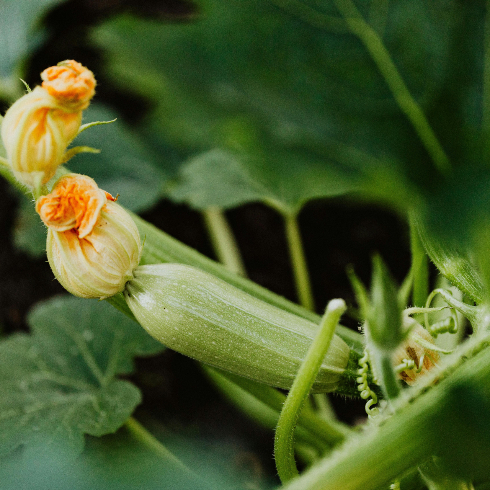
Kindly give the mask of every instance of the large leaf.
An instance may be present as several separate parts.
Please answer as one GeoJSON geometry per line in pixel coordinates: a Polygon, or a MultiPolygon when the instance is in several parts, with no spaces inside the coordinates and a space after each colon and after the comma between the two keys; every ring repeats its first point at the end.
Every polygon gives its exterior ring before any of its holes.
{"type": "Polygon", "coordinates": [[[21,62],[38,46],[44,34],[39,25],[40,20],[50,8],[65,0],[0,0],[0,97],[9,97],[20,94],[24,88],[21,82],[14,77],[18,74],[21,62]]]}
{"type": "Polygon", "coordinates": [[[25,453],[31,455],[50,447],[63,449],[65,453],[75,455],[82,451],[85,433],[96,436],[114,432],[125,422],[141,399],[140,391],[129,382],[116,379],[116,375],[131,373],[133,356],[151,354],[161,351],[163,347],[151,338],[134,322],[104,303],[68,297],[60,297],[37,306],[28,317],[33,335],[18,334],[0,342],[0,454],[5,454],[21,446],[25,447],[25,453]]]}
{"type": "MultiPolygon", "coordinates": [[[[165,155],[156,155],[149,151],[137,135],[119,119],[112,123],[88,128],[75,139],[72,146],[90,146],[100,150],[100,154],[87,153],[78,155],[67,163],[71,171],[89,175],[97,181],[99,187],[115,195],[120,194],[120,203],[132,211],[141,211],[149,208],[160,198],[164,177],[164,173],[156,162],[160,159],[165,160],[165,155]]],[[[84,122],[101,121],[108,121],[118,117],[117,113],[100,104],[94,103],[84,113],[84,122]]]]}
{"type": "Polygon", "coordinates": [[[38,490],[133,490],[137,489],[152,490],[243,490],[254,488],[268,489],[273,487],[272,483],[268,485],[263,475],[241,470],[236,463],[242,448],[232,441],[215,440],[187,440],[172,434],[166,429],[161,435],[156,427],[157,434],[162,442],[191,469],[192,473],[186,471],[150,447],[141,443],[128,431],[123,429],[114,434],[99,438],[89,438],[84,451],[75,461],[67,462],[63,454],[51,447],[29,460],[18,458],[14,455],[3,460],[0,466],[0,478],[2,482],[2,490],[17,490],[21,489],[38,490]]]}
{"type": "MultiPolygon", "coordinates": [[[[366,48],[351,31],[332,1],[315,8],[300,1],[235,1],[200,0],[200,13],[192,24],[167,25],[123,15],[95,30],[94,40],[108,52],[108,69],[116,82],[153,98],[158,106],[142,130],[155,132],[159,130],[176,145],[198,152],[219,148],[241,153],[260,185],[270,179],[282,187],[290,175],[289,187],[298,186],[300,198],[286,194],[286,205],[295,205],[310,198],[342,193],[360,188],[407,206],[407,181],[424,186],[436,173],[416,131],[394,98],[387,82],[366,48]],[[304,193],[320,165],[326,173],[315,174],[325,182],[311,195],[304,193]],[[298,169],[307,167],[306,178],[298,169]]],[[[436,109],[446,112],[438,98],[452,68],[451,39],[458,12],[453,2],[413,0],[409,5],[400,1],[391,2],[386,10],[386,2],[359,2],[364,16],[378,31],[397,70],[412,96],[414,103],[425,110],[430,121],[436,109]]],[[[232,201],[237,189],[231,184],[220,192],[232,201]]],[[[194,177],[205,185],[209,177],[194,177]]],[[[447,116],[437,121],[446,127],[447,116]]]]}
{"type": "Polygon", "coordinates": [[[201,209],[212,206],[227,208],[252,201],[262,201],[279,207],[288,212],[297,212],[305,202],[313,198],[339,194],[352,190],[352,186],[340,175],[320,163],[305,162],[286,153],[279,165],[260,165],[260,161],[251,162],[242,155],[219,149],[215,149],[203,153],[189,160],[182,166],[178,181],[172,185],[169,196],[176,201],[184,201],[196,208],[201,209]]]}

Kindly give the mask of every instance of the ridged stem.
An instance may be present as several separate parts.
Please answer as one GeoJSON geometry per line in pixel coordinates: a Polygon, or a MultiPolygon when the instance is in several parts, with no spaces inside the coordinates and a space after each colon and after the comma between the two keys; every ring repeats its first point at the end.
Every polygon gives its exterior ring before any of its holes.
{"type": "MultiPolygon", "coordinates": [[[[401,401],[399,409],[392,417],[384,421],[382,427],[373,427],[360,435],[351,437],[349,441],[331,457],[327,457],[281,490],[377,490],[381,488],[387,488],[390,483],[411,468],[418,466],[442,448],[455,448],[458,443],[458,436],[451,440],[455,428],[452,424],[459,424],[458,431],[470,429],[471,419],[462,418],[460,392],[462,386],[478,386],[478,392],[490,404],[488,396],[490,385],[490,358],[486,348],[461,365],[461,352],[452,358],[458,365],[457,370],[409,403],[405,400],[401,401]],[[445,424],[446,419],[451,419],[450,425],[445,424]]],[[[466,352],[471,357],[471,350],[476,346],[475,342],[469,342],[466,352]]],[[[472,428],[477,431],[481,424],[476,421],[472,428]]],[[[460,449],[460,454],[464,455],[464,444],[460,449]]],[[[433,383],[437,378],[430,377],[433,383]]]]}

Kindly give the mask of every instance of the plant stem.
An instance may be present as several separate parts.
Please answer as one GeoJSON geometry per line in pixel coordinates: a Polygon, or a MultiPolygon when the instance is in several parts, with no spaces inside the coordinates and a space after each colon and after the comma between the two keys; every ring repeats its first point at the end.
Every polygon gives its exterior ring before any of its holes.
{"type": "Polygon", "coordinates": [[[307,265],[300,232],[296,213],[288,213],[284,212],[283,215],[285,222],[287,238],[296,287],[299,303],[308,310],[315,310],[314,302],[307,265]]]}
{"type": "Polygon", "coordinates": [[[313,394],[313,399],[317,409],[317,412],[322,419],[329,421],[336,421],[336,415],[333,409],[327,394],[323,393],[313,394]]]}
{"type": "Polygon", "coordinates": [[[220,262],[230,271],[243,276],[247,276],[239,249],[232,231],[221,208],[215,207],[209,207],[203,211],[203,215],[205,222],[213,247],[220,262]]]}
{"type": "Polygon", "coordinates": [[[450,162],[421,108],[412,96],[390,55],[376,31],[366,22],[352,0],[335,0],[335,4],[343,16],[352,33],[357,36],[364,45],[375,63],[393,95],[399,107],[411,123],[438,170],[443,174],[448,174],[450,170],[450,162]]]}
{"type": "MultiPolygon", "coordinates": [[[[274,452],[277,470],[283,484],[298,475],[295,461],[293,444],[294,436],[294,428],[298,420],[300,411],[310,391],[325,356],[327,352],[337,324],[346,309],[344,300],[337,299],[329,302],[319,327],[319,331],[310,347],[294,381],[283,407],[276,430],[274,452]]],[[[339,441],[343,440],[343,435],[339,433],[339,441]]]]}
{"type": "MultiPolygon", "coordinates": [[[[251,397],[262,404],[271,410],[256,413],[257,417],[261,417],[263,425],[272,423],[271,428],[275,428],[279,419],[279,415],[286,399],[285,395],[276,389],[236,375],[203,365],[204,369],[215,383],[219,384],[225,394],[242,408],[250,403],[246,400],[251,397]],[[273,414],[274,420],[268,417],[273,414]]],[[[305,406],[298,417],[297,428],[301,433],[302,437],[308,433],[307,439],[311,442],[311,437],[321,441],[323,448],[334,445],[340,438],[344,438],[352,432],[348,426],[340,422],[321,418],[312,410],[305,406]]],[[[251,411],[247,411],[250,415],[255,417],[251,411]]]]}
{"type": "MultiPolygon", "coordinates": [[[[240,410],[249,417],[261,425],[269,429],[275,430],[279,419],[280,408],[276,408],[276,392],[285,399],[284,395],[273,388],[263,385],[257,384],[257,390],[261,390],[261,397],[251,392],[217,370],[208,366],[202,365],[207,375],[223,394],[240,410]]],[[[298,443],[302,443],[309,446],[319,452],[324,453],[327,448],[331,446],[322,435],[321,431],[310,430],[303,425],[300,420],[295,430],[295,436],[298,443]]],[[[284,400],[278,402],[282,405],[284,400]]]]}
{"type": "Polygon", "coordinates": [[[137,420],[131,417],[125,422],[125,426],[130,433],[140,442],[153,452],[162,458],[163,461],[181,470],[189,476],[195,478],[196,476],[191,470],[174,455],[157,439],[140,424],[137,420]]]}
{"type": "Polygon", "coordinates": [[[429,274],[428,259],[416,226],[410,219],[410,239],[412,259],[411,269],[413,285],[412,295],[413,305],[419,307],[424,307],[429,293],[429,274]]]}
{"type": "MultiPolygon", "coordinates": [[[[466,430],[476,438],[483,425],[488,423],[487,419],[480,424],[477,419],[471,426],[472,419],[461,411],[461,399],[459,389],[463,386],[478,386],[478,392],[489,404],[490,372],[490,359],[486,348],[461,365],[451,375],[439,382],[410,403],[405,400],[400,400],[404,405],[390,418],[384,421],[382,428],[374,427],[365,431],[362,435],[352,437],[331,457],[327,457],[297,479],[285,486],[282,490],[374,490],[387,487],[389,483],[411,468],[417,466],[442,449],[457,448],[459,457],[463,458],[467,449],[461,442],[462,433],[466,430]]],[[[460,362],[461,352],[452,359],[460,362]]],[[[429,381],[433,384],[436,378],[429,376],[429,381]]],[[[472,341],[468,347],[475,345],[472,341]]]]}

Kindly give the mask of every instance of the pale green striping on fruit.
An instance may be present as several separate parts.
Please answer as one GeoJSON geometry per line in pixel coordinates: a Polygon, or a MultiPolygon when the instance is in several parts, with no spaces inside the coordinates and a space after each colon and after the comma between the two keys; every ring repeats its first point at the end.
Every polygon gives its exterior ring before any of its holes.
{"type": "MultiPolygon", "coordinates": [[[[317,331],[318,325],[262,301],[197,268],[181,264],[161,264],[140,266],[134,270],[134,279],[128,282],[124,293],[127,303],[137,320],[152,336],[172,349],[210,365],[280,388],[290,388],[302,361],[317,331]]],[[[335,334],[312,390],[318,392],[335,390],[349,359],[350,349],[342,339],[335,334]]]]}

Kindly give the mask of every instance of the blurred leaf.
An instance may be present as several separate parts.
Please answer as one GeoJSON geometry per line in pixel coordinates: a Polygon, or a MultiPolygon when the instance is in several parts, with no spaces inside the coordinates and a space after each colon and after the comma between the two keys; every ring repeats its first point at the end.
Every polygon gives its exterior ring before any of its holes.
{"type": "Polygon", "coordinates": [[[176,201],[185,201],[195,208],[202,209],[212,206],[227,208],[252,201],[263,201],[296,212],[310,199],[332,195],[352,190],[352,186],[325,166],[302,161],[294,156],[285,154],[279,165],[271,163],[261,165],[258,161],[251,162],[243,155],[220,149],[214,149],[192,158],[182,165],[179,178],[170,189],[169,196],[176,201]]]}
{"type": "Polygon", "coordinates": [[[98,436],[115,431],[125,422],[141,399],[140,391],[129,382],[115,379],[116,375],[130,373],[133,369],[132,358],[136,355],[145,355],[161,352],[162,346],[151,338],[134,322],[104,303],[69,297],[61,297],[38,305],[31,313],[28,320],[32,329],[32,335],[18,334],[4,340],[0,344],[0,453],[8,453],[17,448],[24,447],[26,455],[35,455],[49,448],[62,449],[65,455],[76,455],[82,450],[84,442],[83,434],[98,436]]]}
{"type": "Polygon", "coordinates": [[[186,464],[200,477],[193,479],[160,457],[158,453],[139,443],[124,427],[115,434],[99,438],[88,438],[84,452],[74,461],[67,462],[62,453],[50,448],[28,461],[19,458],[14,455],[1,461],[0,474],[3,490],[27,489],[32,490],[133,490],[137,489],[152,490],[247,490],[251,488],[258,488],[265,490],[274,486],[266,484],[264,476],[256,468],[257,463],[253,458],[253,453],[243,453],[235,443],[221,441],[184,440],[166,431],[160,439],[186,464]],[[256,471],[243,471],[248,464],[256,471]],[[244,461],[237,469],[239,458],[244,461]]]}
{"type": "Polygon", "coordinates": [[[487,387],[482,387],[478,382],[465,380],[466,382],[461,381],[449,390],[447,396],[447,401],[444,405],[442,417],[447,427],[451,427],[450,437],[438,448],[437,455],[442,457],[439,461],[441,468],[449,474],[462,479],[487,481],[490,477],[490,420],[488,415],[490,411],[489,395],[487,387]]]}
{"type": "MultiPolygon", "coordinates": [[[[67,165],[71,171],[88,175],[95,179],[99,187],[114,195],[120,194],[120,204],[133,211],[140,211],[150,208],[160,198],[164,177],[163,173],[154,162],[157,157],[148,150],[131,128],[119,119],[113,123],[88,128],[74,140],[73,146],[90,146],[101,150],[101,154],[80,154],[69,161],[67,165]]],[[[108,121],[117,117],[116,113],[103,105],[94,103],[84,113],[84,122],[101,121],[108,121]]]]}
{"type": "Polygon", "coordinates": [[[39,44],[43,38],[43,32],[40,28],[40,21],[50,8],[65,0],[0,0],[0,97],[14,98],[23,92],[24,88],[20,80],[16,79],[21,64],[26,58],[39,44]]]}
{"type": "Polygon", "coordinates": [[[370,304],[366,316],[366,326],[364,327],[368,329],[370,340],[382,349],[393,350],[404,340],[404,334],[402,330],[402,309],[398,300],[398,288],[393,279],[387,267],[380,256],[376,255],[373,259],[373,268],[370,294],[371,292],[370,304]]]}
{"type": "MultiPolygon", "coordinates": [[[[323,11],[309,8],[307,17],[289,7],[300,2],[279,2],[283,9],[270,2],[222,2],[201,0],[201,13],[193,24],[167,24],[121,16],[94,30],[94,40],[108,52],[108,70],[115,82],[152,98],[157,108],[140,130],[155,133],[159,130],[175,145],[198,153],[216,148],[232,150],[241,156],[247,167],[257,168],[283,189],[285,176],[291,175],[290,182],[298,181],[297,167],[308,168],[326,182],[311,194],[303,194],[308,185],[299,184],[298,196],[285,196],[289,204],[305,201],[313,197],[340,194],[363,187],[364,191],[383,196],[407,206],[407,182],[424,182],[435,173],[416,134],[392,96],[383,78],[364,47],[347,29],[338,13],[329,2],[323,11]],[[332,26],[321,22],[325,15],[334,20],[332,26]],[[374,160],[377,166],[377,183],[372,178],[374,160]],[[324,167],[325,175],[316,174],[318,167],[324,167]]],[[[385,42],[415,99],[424,107],[431,107],[448,72],[448,54],[451,44],[451,30],[455,21],[450,3],[438,0],[435,5],[416,0],[407,7],[395,1],[384,24],[385,42]]],[[[232,202],[236,189],[232,186],[220,192],[232,202]]],[[[203,185],[209,178],[194,177],[203,185]]],[[[255,192],[240,198],[254,199],[255,192]]]]}

